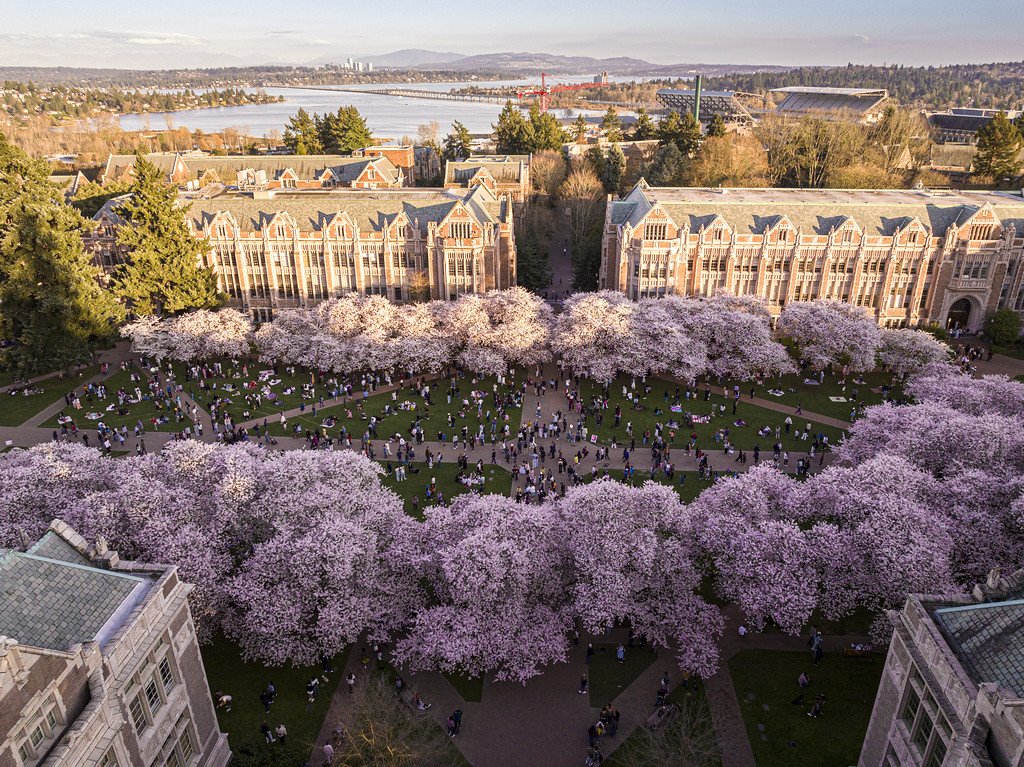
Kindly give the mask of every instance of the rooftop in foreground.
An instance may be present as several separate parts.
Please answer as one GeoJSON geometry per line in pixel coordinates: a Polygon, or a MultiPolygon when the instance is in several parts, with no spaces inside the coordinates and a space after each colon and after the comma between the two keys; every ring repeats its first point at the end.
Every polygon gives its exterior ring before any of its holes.
{"type": "Polygon", "coordinates": [[[995,683],[1012,692],[1020,699],[1024,699],[1024,600],[943,607],[934,610],[934,617],[947,642],[975,684],[995,683]]]}

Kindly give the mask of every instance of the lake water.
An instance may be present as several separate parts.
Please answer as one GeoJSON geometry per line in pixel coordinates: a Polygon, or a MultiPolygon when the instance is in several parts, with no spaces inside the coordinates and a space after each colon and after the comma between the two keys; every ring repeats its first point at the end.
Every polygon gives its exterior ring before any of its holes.
{"type": "MultiPolygon", "coordinates": [[[[310,113],[336,111],[340,106],[353,105],[359,110],[375,136],[399,138],[404,135],[415,136],[417,125],[434,121],[440,123],[442,137],[455,119],[462,122],[472,134],[490,132],[502,107],[498,104],[397,97],[366,93],[336,92],[295,88],[265,88],[267,94],[284,96],[286,101],[278,103],[199,109],[165,113],[129,114],[120,116],[121,127],[126,130],[162,129],[171,126],[214,132],[233,127],[246,135],[265,136],[272,131],[282,132],[289,118],[301,107],[310,113]]],[[[396,87],[443,92],[474,84],[484,87],[517,86],[539,84],[539,80],[508,80],[495,82],[463,82],[396,84],[383,83],[335,86],[362,90],[396,87]]],[[[589,77],[559,77],[556,81],[565,83],[591,81],[589,77]]],[[[609,78],[628,81],[640,78],[609,78]]]]}

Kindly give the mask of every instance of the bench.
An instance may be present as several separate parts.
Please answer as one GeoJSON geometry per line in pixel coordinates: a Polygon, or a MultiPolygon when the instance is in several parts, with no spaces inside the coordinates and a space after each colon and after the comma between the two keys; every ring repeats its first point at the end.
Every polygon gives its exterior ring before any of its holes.
{"type": "Polygon", "coordinates": [[[656,709],[648,718],[646,722],[646,726],[650,731],[654,732],[658,730],[674,716],[677,710],[674,704],[664,704],[656,709]]]}

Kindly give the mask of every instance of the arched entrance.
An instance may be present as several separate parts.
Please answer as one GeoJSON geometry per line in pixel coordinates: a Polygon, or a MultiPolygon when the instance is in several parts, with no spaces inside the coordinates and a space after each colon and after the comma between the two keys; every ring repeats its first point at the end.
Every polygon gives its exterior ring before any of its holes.
{"type": "Polygon", "coordinates": [[[970,299],[965,297],[958,300],[952,304],[949,311],[946,326],[948,330],[959,329],[963,330],[968,328],[972,310],[972,303],[970,299]]]}

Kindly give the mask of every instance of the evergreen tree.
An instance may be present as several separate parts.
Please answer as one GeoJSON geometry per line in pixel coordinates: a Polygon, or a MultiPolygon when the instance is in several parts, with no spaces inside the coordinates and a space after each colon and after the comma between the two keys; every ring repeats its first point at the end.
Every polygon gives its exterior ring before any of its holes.
{"type": "Polygon", "coordinates": [[[651,140],[657,137],[657,128],[646,109],[644,107],[640,107],[637,112],[637,120],[633,127],[632,135],[632,139],[636,141],[651,140]]]}
{"type": "Polygon", "coordinates": [[[1004,308],[996,311],[986,322],[986,333],[993,343],[1002,346],[1008,346],[1020,342],[1021,338],[1021,316],[1011,308],[1004,308]]]}
{"type": "Polygon", "coordinates": [[[604,174],[601,177],[605,190],[611,194],[617,194],[620,188],[626,167],[626,158],[622,150],[618,144],[613,144],[605,160],[604,174]]]}
{"type": "Polygon", "coordinates": [[[300,108],[295,116],[290,118],[284,132],[284,143],[293,154],[303,155],[322,154],[323,149],[318,132],[317,126],[314,120],[305,109],[300,108]]]}
{"type": "Polygon", "coordinates": [[[534,231],[527,231],[522,238],[517,238],[516,245],[516,268],[517,284],[537,293],[550,287],[553,273],[547,255],[543,253],[534,231]]]}
{"type": "Polygon", "coordinates": [[[534,152],[546,150],[560,150],[567,139],[565,133],[561,128],[554,114],[547,112],[541,112],[538,104],[534,102],[529,111],[529,152],[534,152]]]}
{"type": "Polygon", "coordinates": [[[617,143],[623,139],[623,132],[622,123],[614,107],[610,106],[602,119],[601,125],[601,129],[608,142],[617,143]]]}
{"type": "Polygon", "coordinates": [[[467,128],[457,120],[453,122],[451,131],[444,140],[441,154],[443,159],[450,161],[464,159],[470,156],[471,152],[471,136],[467,128]]]}
{"type": "Polygon", "coordinates": [[[511,101],[507,101],[498,118],[498,122],[493,125],[497,152],[501,154],[524,154],[529,153],[532,141],[530,126],[520,111],[511,101]]]}
{"type": "Polygon", "coordinates": [[[595,145],[590,147],[584,156],[584,158],[596,177],[600,180],[604,178],[606,171],[606,159],[604,153],[600,147],[595,145]]]}
{"type": "Polygon", "coordinates": [[[706,136],[711,137],[723,137],[726,133],[726,127],[723,118],[718,114],[714,114],[709,122],[706,132],[706,136]]]}
{"type": "Polygon", "coordinates": [[[124,312],[100,283],[101,274],[83,248],[82,235],[89,223],[76,210],[65,203],[62,192],[49,181],[47,164],[31,159],[0,135],[0,337],[15,341],[12,345],[0,348],[0,366],[25,375],[65,368],[88,357],[98,345],[111,339],[124,312]]]}
{"type": "Polygon", "coordinates": [[[689,156],[699,148],[701,140],[701,134],[700,127],[692,114],[688,113],[682,115],[674,111],[668,113],[658,124],[658,138],[662,144],[673,142],[684,156],[689,156]]]}
{"type": "Polygon", "coordinates": [[[371,146],[373,142],[372,135],[364,119],[354,106],[343,106],[338,109],[336,113],[327,113],[318,122],[315,114],[314,119],[317,124],[319,139],[324,152],[335,154],[350,154],[356,150],[371,146]]]}
{"type": "Polygon", "coordinates": [[[572,124],[570,132],[572,137],[575,142],[580,144],[585,143],[588,129],[588,122],[582,113],[579,113],[572,124]]]}
{"type": "Polygon", "coordinates": [[[115,269],[112,279],[113,292],[136,314],[172,314],[196,308],[214,308],[220,303],[214,274],[201,263],[210,246],[205,240],[196,238],[189,232],[184,215],[188,210],[177,206],[177,191],[163,182],[160,171],[140,155],[136,157],[135,177],[130,196],[116,211],[124,222],[118,229],[117,244],[127,250],[123,262],[115,269]]]}
{"type": "Polygon", "coordinates": [[[994,177],[997,182],[1014,178],[1020,173],[1022,165],[1019,156],[1022,144],[1021,134],[1007,118],[1005,113],[1000,112],[982,128],[978,131],[977,152],[974,163],[976,174],[994,177]]]}
{"type": "Polygon", "coordinates": [[[646,179],[653,186],[679,186],[684,185],[687,171],[687,161],[676,143],[670,141],[660,148],[646,171],[646,179]]]}

